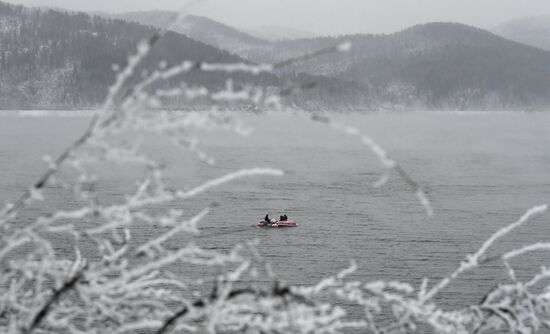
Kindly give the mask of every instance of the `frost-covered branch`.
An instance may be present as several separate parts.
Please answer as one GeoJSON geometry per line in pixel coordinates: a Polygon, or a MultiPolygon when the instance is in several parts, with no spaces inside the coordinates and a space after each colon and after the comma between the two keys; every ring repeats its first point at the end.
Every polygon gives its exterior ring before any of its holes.
{"type": "Polygon", "coordinates": [[[359,138],[364,145],[368,147],[371,152],[378,158],[385,170],[384,174],[382,176],[373,186],[377,188],[382,187],[389,179],[391,171],[396,171],[401,178],[407,183],[424,208],[428,216],[434,216],[434,211],[432,205],[425,192],[421,187],[405,169],[394,160],[390,158],[386,150],[373,139],[356,128],[351,126],[339,123],[326,116],[314,115],[310,118],[314,121],[326,124],[330,126],[334,129],[342,132],[350,136],[359,138]]]}
{"type": "MultiPolygon", "coordinates": [[[[486,254],[488,249],[497,241],[511,232],[524,224],[532,218],[545,212],[548,210],[548,205],[542,205],[540,206],[534,207],[527,211],[519,220],[496,232],[490,238],[486,240],[477,252],[471,255],[468,255],[466,261],[462,262],[460,266],[448,277],[444,279],[423,296],[421,297],[426,300],[431,299],[460,275],[479,266],[480,261],[486,254]]],[[[505,259],[510,256],[509,254],[504,256],[505,259]]]]}
{"type": "Polygon", "coordinates": [[[51,296],[38,310],[34,316],[32,316],[30,323],[27,328],[23,329],[22,333],[29,334],[33,332],[41,323],[48,314],[51,308],[62,299],[64,295],[75,288],[75,287],[82,278],[87,267],[85,259],[83,265],[80,265],[77,260],[77,265],[76,272],[72,273],[70,278],[60,287],[54,290],[51,296]]]}

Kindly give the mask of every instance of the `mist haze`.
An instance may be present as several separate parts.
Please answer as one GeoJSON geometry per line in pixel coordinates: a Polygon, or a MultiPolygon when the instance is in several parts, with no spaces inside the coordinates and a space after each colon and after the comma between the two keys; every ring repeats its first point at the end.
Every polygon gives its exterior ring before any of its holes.
{"type": "MultiPolygon", "coordinates": [[[[211,18],[236,27],[252,27],[269,25],[282,26],[311,32],[322,35],[330,35],[360,33],[386,33],[395,32],[416,24],[431,22],[458,22],[485,28],[490,28],[512,19],[528,16],[550,14],[550,2],[543,0],[527,0],[523,1],[511,0],[390,0],[386,1],[376,0],[239,0],[235,1],[223,0],[210,0],[202,3],[193,13],[211,18]]],[[[12,3],[36,6],[52,6],[83,11],[101,11],[115,13],[151,10],[179,10],[187,2],[179,0],[123,0],[119,1],[99,0],[94,1],[82,0],[16,0],[12,3]]]]}

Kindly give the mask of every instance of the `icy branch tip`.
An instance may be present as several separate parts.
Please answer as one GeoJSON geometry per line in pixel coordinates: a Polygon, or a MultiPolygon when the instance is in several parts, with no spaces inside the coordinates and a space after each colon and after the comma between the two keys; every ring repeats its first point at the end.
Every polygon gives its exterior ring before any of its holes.
{"type": "Polygon", "coordinates": [[[549,205],[548,204],[544,204],[533,208],[531,211],[532,214],[538,214],[543,213],[548,210],[549,205]]]}
{"type": "Polygon", "coordinates": [[[419,200],[426,211],[426,213],[429,217],[433,217],[434,215],[434,211],[430,201],[429,200],[423,190],[419,189],[418,191],[417,189],[416,195],[419,200]]]}
{"type": "Polygon", "coordinates": [[[338,51],[341,52],[348,52],[350,51],[352,47],[352,43],[350,41],[346,41],[338,46],[338,51]]]}

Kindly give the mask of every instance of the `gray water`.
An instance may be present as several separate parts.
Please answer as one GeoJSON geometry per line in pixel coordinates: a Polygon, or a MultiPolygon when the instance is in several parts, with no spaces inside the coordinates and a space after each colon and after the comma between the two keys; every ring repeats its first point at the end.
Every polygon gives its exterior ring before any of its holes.
{"type": "MultiPolygon", "coordinates": [[[[351,259],[356,260],[360,269],[353,277],[366,281],[379,279],[398,280],[419,286],[423,277],[428,277],[433,284],[457,267],[466,254],[474,252],[493,232],[517,219],[532,206],[550,202],[550,113],[451,113],[408,113],[335,116],[342,122],[354,125],[377,140],[427,191],[435,210],[435,217],[429,218],[406,184],[395,175],[380,190],[371,187],[382,171],[377,159],[358,141],[325,126],[288,115],[270,116],[247,116],[243,120],[257,129],[248,139],[229,134],[205,134],[202,148],[217,159],[216,166],[208,166],[184,151],[161,141],[147,144],[165,163],[168,182],[175,187],[191,187],[213,177],[245,167],[270,166],[284,169],[287,175],[282,178],[252,178],[221,187],[195,200],[172,207],[185,210],[191,215],[214,201],[220,204],[201,225],[202,233],[196,243],[211,249],[226,250],[238,242],[257,238],[262,253],[282,279],[291,284],[310,284],[347,267],[351,259]],[[301,224],[297,229],[264,230],[253,227],[267,212],[274,218],[284,213],[301,224]]],[[[55,155],[84,129],[89,119],[85,117],[18,117],[0,116],[0,202],[14,200],[44,169],[43,154],[55,155]]],[[[502,265],[495,261],[461,278],[441,295],[440,301],[446,305],[458,307],[479,301],[483,293],[506,278],[502,265]]],[[[495,246],[491,256],[531,242],[550,241],[550,213],[534,220],[495,246]]],[[[107,202],[121,194],[135,175],[119,166],[103,174],[102,200],[107,202]]],[[[524,257],[515,263],[522,278],[531,275],[542,265],[550,265],[547,253],[524,257]]],[[[58,189],[53,188],[49,192],[55,200],[58,189]]],[[[59,205],[71,199],[59,196],[59,205]]],[[[144,229],[141,234],[146,237],[154,232],[144,229]]],[[[172,268],[176,272],[185,275],[185,269],[172,268]]]]}

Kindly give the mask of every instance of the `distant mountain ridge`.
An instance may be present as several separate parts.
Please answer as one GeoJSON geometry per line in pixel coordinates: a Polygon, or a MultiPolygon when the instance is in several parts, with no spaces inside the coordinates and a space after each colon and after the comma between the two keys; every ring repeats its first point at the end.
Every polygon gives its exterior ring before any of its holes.
{"type": "MultiPolygon", "coordinates": [[[[190,16],[173,29],[187,34],[170,32],[158,43],[131,80],[130,85],[140,80],[142,72],[157,68],[162,63],[171,66],[184,60],[220,63],[272,63],[313,52],[349,41],[353,46],[350,52],[330,54],[294,64],[276,72],[257,75],[194,72],[164,83],[170,85],[183,78],[187,84],[204,86],[210,90],[223,89],[228,78],[233,78],[236,87],[251,85],[273,90],[293,91],[283,99],[288,105],[309,110],[409,110],[414,109],[447,110],[508,110],[545,109],[550,106],[550,52],[511,41],[481,29],[454,23],[434,23],[416,26],[397,33],[384,35],[354,35],[268,42],[249,35],[231,27],[206,18],[190,16]],[[306,86],[313,89],[302,92],[293,90],[296,86],[306,86]]],[[[133,14],[123,20],[77,13],[32,9],[0,2],[0,108],[95,108],[105,97],[109,86],[115,77],[111,64],[125,65],[128,55],[133,54],[139,41],[150,36],[173,20],[172,12],[154,12],[140,18],[140,13],[133,14]],[[146,25],[128,21],[143,21],[146,25]]],[[[174,107],[194,108],[185,101],[174,100],[174,107]]]]}
{"type": "Polygon", "coordinates": [[[306,31],[299,30],[291,28],[270,25],[268,26],[264,26],[254,27],[242,28],[242,30],[250,35],[254,36],[258,38],[272,42],[277,42],[286,40],[290,40],[312,38],[316,37],[316,34],[306,31]]]}
{"type": "Polygon", "coordinates": [[[493,32],[503,37],[517,42],[536,47],[549,51],[550,51],[550,15],[546,16],[528,17],[515,20],[504,23],[492,29],[493,32]]]}
{"type": "MultiPolygon", "coordinates": [[[[285,75],[305,74],[332,78],[356,84],[360,86],[369,108],[403,108],[454,109],[506,109],[543,108],[550,105],[550,54],[503,38],[484,30],[456,23],[430,23],[409,28],[397,33],[382,35],[368,35],[362,34],[337,37],[322,37],[272,42],[252,42],[240,40],[219,47],[256,63],[273,63],[350,41],[353,45],[351,52],[330,55],[294,65],[279,73],[285,75]]],[[[204,37],[196,34],[191,37],[209,43],[204,37]]],[[[224,35],[220,29],[216,29],[218,35],[224,35]]]]}
{"type": "Polygon", "coordinates": [[[416,106],[431,109],[505,109],[544,108],[550,105],[550,53],[505,39],[484,30],[456,23],[432,23],[416,26],[390,35],[355,35],[298,40],[275,43],[268,49],[258,49],[250,59],[257,62],[274,62],[347,41],[354,45],[348,54],[333,54],[291,67],[287,71],[328,76],[362,84],[366,92],[376,104],[408,108],[416,106]]]}
{"type": "MultiPolygon", "coordinates": [[[[266,45],[268,42],[259,38],[255,37],[219,22],[204,17],[192,15],[187,15],[174,25],[171,29],[175,32],[188,36],[188,37],[212,46],[234,53],[238,53],[244,49],[266,45]]],[[[132,12],[121,14],[114,16],[116,18],[134,22],[162,29],[168,28],[175,20],[178,16],[177,12],[165,11],[148,11],[144,12],[132,12]]]]}

